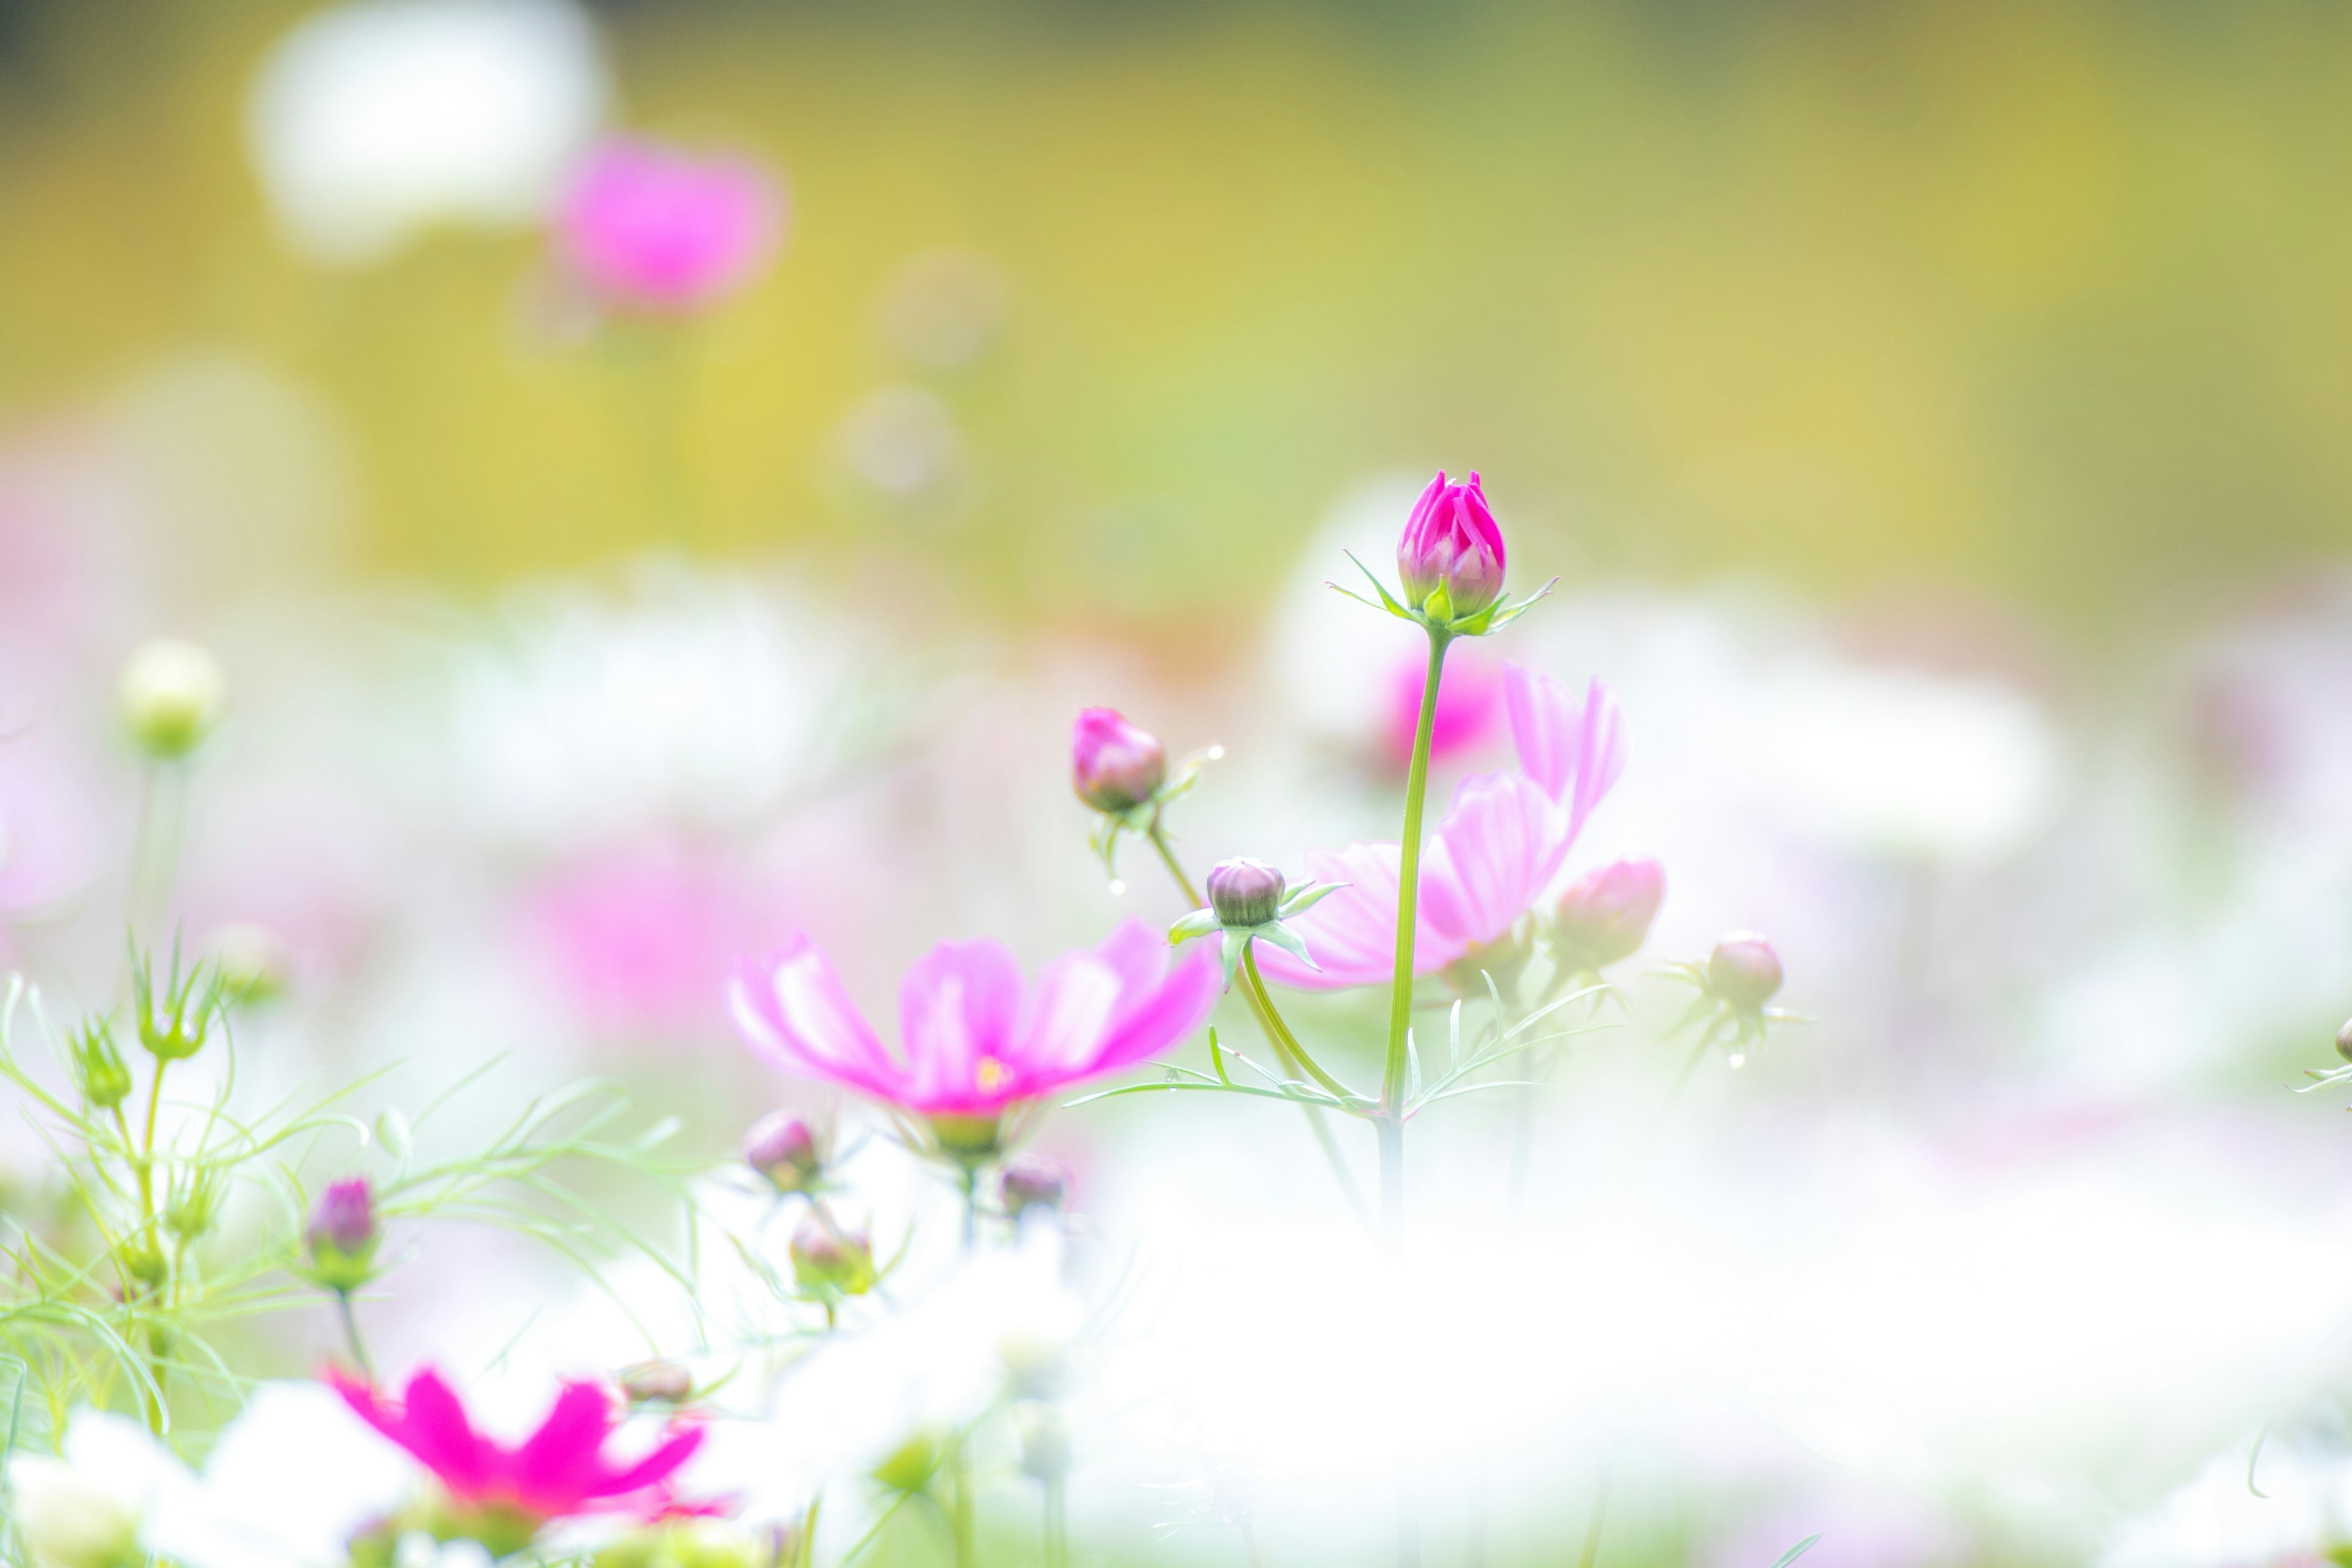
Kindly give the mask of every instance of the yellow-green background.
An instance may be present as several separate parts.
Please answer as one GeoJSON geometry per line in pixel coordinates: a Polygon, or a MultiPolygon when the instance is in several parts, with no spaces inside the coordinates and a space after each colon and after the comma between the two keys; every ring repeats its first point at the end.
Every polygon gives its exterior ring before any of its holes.
{"type": "MultiPolygon", "coordinates": [[[[979,510],[960,530],[908,543],[1006,616],[1151,628],[1251,614],[1273,569],[1349,482],[1373,469],[1481,466],[1506,521],[1548,564],[1681,577],[1759,567],[1828,598],[1922,580],[2014,599],[2053,620],[2093,626],[2341,547],[2352,519],[2352,9],[2336,4],[2041,1],[1581,5],[742,4],[604,7],[626,120],[752,149],[782,169],[794,204],[790,247],[758,289],[704,326],[689,351],[689,444],[709,548],[838,558],[898,526],[848,506],[824,482],[825,439],[858,395],[900,376],[872,327],[877,287],[909,254],[954,244],[995,258],[1016,292],[1011,335],[990,363],[944,382],[978,453],[979,510]]],[[[633,549],[650,537],[626,385],[608,353],[535,346],[517,327],[536,241],[449,232],[352,273],[308,267],[278,240],[244,158],[242,102],[257,59],[302,6],[256,0],[21,0],[0,8],[0,414],[12,423],[99,395],[157,355],[193,347],[247,353],[317,391],[351,426],[365,484],[364,564],[466,588],[633,549]]]]}

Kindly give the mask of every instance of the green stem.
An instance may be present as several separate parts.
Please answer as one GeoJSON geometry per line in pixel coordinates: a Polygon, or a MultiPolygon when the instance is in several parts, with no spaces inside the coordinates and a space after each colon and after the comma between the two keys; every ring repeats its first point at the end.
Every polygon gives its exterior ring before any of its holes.
{"type": "Polygon", "coordinates": [[[371,1385],[375,1383],[376,1377],[352,1304],[350,1291],[338,1289],[334,1294],[349,1347],[359,1369],[371,1385]]]}
{"type": "Polygon", "coordinates": [[[1403,1133],[1417,917],[1418,872],[1429,761],[1444,660],[1450,637],[1432,627],[1427,668],[1408,773],[1404,817],[1400,847],[1400,880],[1388,1040],[1381,1094],[1381,1196],[1383,1223],[1392,1240],[1402,1234],[1403,1196],[1403,1133]]]}
{"type": "Polygon", "coordinates": [[[1596,1490],[1577,1568],[1593,1568],[1597,1560],[1609,1495],[1610,1469],[1604,1465],[1596,1490]]]}
{"type": "Polygon", "coordinates": [[[953,1493],[952,1531],[954,1568],[975,1568],[977,1562],[976,1541],[976,1510],[969,1452],[969,1433],[958,1439],[953,1460],[953,1493]]]}
{"type": "Polygon", "coordinates": [[[128,918],[134,931],[144,931],[162,917],[168,906],[169,891],[178,853],[184,794],[178,764],[149,762],[142,771],[138,823],[133,843],[128,918]]]}
{"type": "Polygon", "coordinates": [[[1278,1014],[1255,962],[1253,942],[1243,950],[1242,969],[1247,984],[1246,994],[1255,1001],[1260,1020],[1275,1042],[1278,1055],[1286,1057],[1286,1066],[1292,1060],[1327,1091],[1344,1100],[1353,1098],[1353,1092],[1317,1065],[1278,1014]]]}
{"type": "Polygon", "coordinates": [[[1068,1568],[1069,1560],[1067,1538],[1067,1501],[1066,1482],[1056,1479],[1044,1482],[1043,1546],[1045,1568],[1068,1568]]]}
{"type": "Polygon", "coordinates": [[[976,1244],[978,1205],[977,1202],[978,1176],[977,1167],[970,1164],[960,1165],[963,1200],[961,1243],[964,1252],[968,1255],[974,1251],[976,1244]]]}
{"type": "MultiPolygon", "coordinates": [[[[1318,1146],[1352,1209],[1368,1226],[1372,1223],[1371,1212],[1356,1180],[1346,1163],[1321,1109],[1311,1105],[1301,1108],[1318,1146]]],[[[1244,1002],[1272,1047],[1284,1071],[1297,1077],[1305,1066],[1286,1042],[1295,1040],[1287,1027],[1279,1024],[1268,994],[1260,984],[1244,987],[1244,1002]]],[[[1202,908],[1205,902],[1183,869],[1156,815],[1146,834],[1191,908],[1202,908]]]]}

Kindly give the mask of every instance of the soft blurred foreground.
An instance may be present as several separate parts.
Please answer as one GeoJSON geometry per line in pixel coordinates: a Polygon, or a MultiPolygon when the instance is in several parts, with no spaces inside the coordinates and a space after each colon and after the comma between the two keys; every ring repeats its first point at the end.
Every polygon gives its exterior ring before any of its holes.
{"type": "MultiPolygon", "coordinates": [[[[1807,1568],[2309,1564],[2352,1548],[2343,1089],[2309,1083],[2352,996],[2352,574],[2344,568],[2346,22],[2327,7],[1193,7],[1129,13],[374,0],[330,7],[0,8],[0,969],[20,974],[6,1044],[27,1075],[0,1127],[0,1362],[11,1452],[47,1452],[82,1402],[144,1419],[199,1463],[257,1380],[308,1377],[364,1341],[386,1383],[435,1363],[500,1432],[528,1431],[558,1381],[677,1363],[709,1423],[688,1491],[814,1529],[815,1563],[951,1562],[967,1502],[980,1562],[1036,1563],[1059,1488],[1077,1563],[1385,1562],[1401,1490],[1417,1497],[1427,1563],[1769,1567],[1808,1537],[1807,1568]],[[1636,854],[1666,867],[1648,945],[1491,1083],[1413,1121],[1406,1237],[1391,1255],[1359,1211],[1375,1179],[1370,1127],[1338,1117],[1339,1174],[1289,1105],[1176,1091],[1044,1106],[1032,1142],[1072,1172],[1070,1203],[959,1245],[963,1197],[905,1116],[779,1072],[746,1047],[726,991],[740,963],[807,934],[873,1020],[936,940],[992,936],[1027,967],[1191,908],[1139,838],[1107,868],[1070,786],[1072,719],[1108,703],[1181,752],[1223,748],[1167,819],[1188,870],[1395,837],[1424,654],[1419,632],[1328,591],[1381,573],[1430,468],[1477,462],[1525,590],[1562,583],[1507,631],[1452,652],[1430,800],[1511,759],[1505,665],[1614,690],[1630,759],[1556,880],[1636,854]],[[127,943],[239,976],[219,1044],[173,1067],[151,1147],[322,1106],[232,1182],[157,1279],[249,1280],[201,1332],[219,1368],[155,1340],[74,1361],[35,1283],[99,1325],[138,1309],[142,1279],[58,1261],[139,1252],[92,1219],[100,1163],[56,1145],[39,1093],[74,1100],[73,1031],[131,1005],[127,943]],[[832,1205],[881,1268],[873,1291],[797,1295],[789,1242],[814,1208],[735,1157],[777,1107],[829,1142],[832,1205]],[[1799,1015],[1736,1051],[1693,1047],[1674,961],[1744,929],[1769,935],[1799,1015]],[[125,660],[163,635],[217,660],[224,717],[177,758],[128,731],[125,660]],[[296,1258],[304,1195],[358,1173],[385,1194],[381,1247],[347,1327],[296,1258]],[[945,1433],[968,1433],[969,1479],[885,1483],[945,1433]]],[[[1327,1067],[1373,1082],[1387,1022],[1381,989],[1281,996],[1327,1067]]],[[[1490,999],[1430,981],[1413,1025],[1423,1069],[1490,999]]],[[[1226,994],[1218,1040],[1265,1060],[1252,1015],[1226,994]]]]}

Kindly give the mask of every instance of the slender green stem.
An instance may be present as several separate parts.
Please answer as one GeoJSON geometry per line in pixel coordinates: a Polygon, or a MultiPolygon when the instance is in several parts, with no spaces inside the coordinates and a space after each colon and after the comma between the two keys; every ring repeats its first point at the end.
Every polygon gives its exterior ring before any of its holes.
{"type": "Polygon", "coordinates": [[[964,1252],[969,1256],[976,1247],[978,1205],[978,1169],[971,1164],[960,1164],[963,1205],[961,1230],[961,1243],[964,1252]]]}
{"type": "Polygon", "coordinates": [[[1259,1547],[1253,1526],[1248,1519],[1244,1517],[1237,1521],[1237,1527],[1242,1537],[1250,1568],[1266,1568],[1266,1562],[1259,1547]]]}
{"type": "MultiPolygon", "coordinates": [[[[1357,1181],[1346,1163],[1321,1108],[1309,1105],[1301,1107],[1313,1136],[1353,1210],[1369,1227],[1373,1216],[1357,1181]]],[[[1268,994],[1260,984],[1244,987],[1244,1002],[1271,1045],[1283,1069],[1295,1076],[1305,1069],[1302,1061],[1293,1056],[1289,1041],[1295,1039],[1286,1026],[1279,1026],[1268,994]]],[[[1178,888],[1192,909],[1202,907],[1203,901],[1175,854],[1156,815],[1146,834],[1178,888]]]]}
{"type": "Polygon", "coordinates": [[[1577,1568],[1594,1568],[1598,1555],[1608,1501],[1611,1474],[1605,1464],[1598,1483],[1577,1568]]]}
{"type": "Polygon", "coordinates": [[[919,1494],[902,1491],[877,1516],[864,1534],[838,1559],[838,1568],[846,1568],[868,1549],[909,1498],[919,1494]]]}
{"type": "Polygon", "coordinates": [[[128,917],[133,931],[143,931],[165,912],[181,837],[181,821],[184,807],[184,775],[179,763],[149,761],[142,770],[139,814],[132,851],[128,917]]]}
{"type": "Polygon", "coordinates": [[[375,1381],[375,1374],[354,1310],[350,1292],[346,1290],[336,1290],[335,1297],[349,1348],[360,1371],[372,1385],[375,1381]]]}
{"type": "Polygon", "coordinates": [[[969,1433],[958,1438],[952,1462],[953,1470],[952,1530],[954,1568],[975,1568],[977,1562],[976,1539],[976,1508],[969,1450],[969,1433]]]}
{"type": "Polygon", "coordinates": [[[1403,1197],[1403,1130],[1417,918],[1418,872],[1430,754],[1444,660],[1450,638],[1446,633],[1433,628],[1423,689],[1408,773],[1404,817],[1400,847],[1399,890],[1389,1030],[1381,1094],[1384,1121],[1381,1136],[1382,1214],[1384,1225],[1392,1238],[1402,1234],[1403,1197]]]}
{"type": "Polygon", "coordinates": [[[1043,1483],[1043,1547],[1045,1568],[1068,1568],[1069,1559],[1067,1537],[1067,1499],[1066,1483],[1057,1478],[1043,1483]]]}
{"type": "Polygon", "coordinates": [[[1311,1079],[1328,1092],[1342,1099],[1353,1098],[1353,1092],[1318,1066],[1291,1031],[1276,1008],[1255,964],[1253,943],[1244,949],[1241,966],[1246,982],[1246,993],[1255,1002],[1260,1019],[1275,1042],[1278,1052],[1297,1064],[1311,1079]]]}

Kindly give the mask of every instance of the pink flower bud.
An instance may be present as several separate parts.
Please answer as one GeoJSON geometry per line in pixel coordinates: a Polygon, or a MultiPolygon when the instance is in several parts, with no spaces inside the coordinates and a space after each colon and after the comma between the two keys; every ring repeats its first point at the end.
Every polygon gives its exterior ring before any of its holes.
{"type": "Polygon", "coordinates": [[[692,1378],[689,1370],[677,1362],[656,1360],[634,1365],[622,1373],[618,1381],[623,1395],[633,1404],[656,1403],[683,1405],[692,1396],[692,1378]]]}
{"type": "Polygon", "coordinates": [[[813,1208],[803,1219],[790,1241],[789,1255],[797,1282],[805,1289],[860,1296],[875,1284],[876,1273],[869,1242],[866,1232],[838,1226],[819,1210],[813,1208]]]}
{"type": "Polygon", "coordinates": [[[312,1275],[328,1289],[346,1292],[365,1282],[379,1237],[373,1211],[371,1184],[362,1176],[331,1184],[314,1205],[304,1236],[310,1257],[312,1275]]]}
{"type": "Polygon", "coordinates": [[[1211,906],[1221,923],[1228,927],[1251,927],[1267,924],[1276,919],[1286,886],[1283,875],[1276,868],[1254,858],[1238,858],[1223,861],[1212,868],[1207,879],[1207,892],[1211,906]]]}
{"type": "Polygon", "coordinates": [[[1750,932],[1736,932],[1722,939],[1712,951],[1706,965],[1708,988],[1726,1004],[1745,1013],[1759,1010],[1781,988],[1784,969],[1771,943],[1763,936],[1750,932]]]}
{"type": "Polygon", "coordinates": [[[778,1111],[762,1118],[746,1133],[741,1149],[746,1163],[782,1192],[803,1192],[813,1185],[822,1171],[822,1159],[814,1138],[805,1122],[788,1112],[778,1111]]]}
{"type": "Polygon", "coordinates": [[[1024,1153],[1003,1163],[1000,1181],[1001,1200],[1008,1215],[1017,1221],[1032,1208],[1058,1212],[1067,1199],[1070,1181],[1068,1172],[1057,1162],[1040,1154],[1024,1153]]]}
{"type": "Polygon", "coordinates": [[[1421,610],[1433,591],[1444,586],[1453,616],[1470,616],[1494,604],[1500,597],[1505,581],[1506,552],[1503,536],[1484,499],[1479,475],[1473,470],[1466,483],[1450,484],[1442,469],[1416,501],[1398,543],[1398,570],[1408,606],[1421,610]]]}
{"type": "Polygon", "coordinates": [[[1129,722],[1115,709],[1098,707],[1083,710],[1076,721],[1073,747],[1073,784],[1077,795],[1087,805],[1102,812],[1121,812],[1150,799],[1166,781],[1166,755],[1158,738],[1129,722]]]}
{"type": "Polygon", "coordinates": [[[1555,908],[1555,929],[1565,962],[1592,971],[1632,955],[1642,946],[1664,896],[1664,868],[1654,858],[1635,858],[1615,861],[1585,873],[1565,889],[1555,908]]]}
{"type": "Polygon", "coordinates": [[[2340,1056],[2348,1062],[2352,1062],[2352,1020],[2348,1020],[2336,1033],[2336,1048],[2340,1056]]]}

